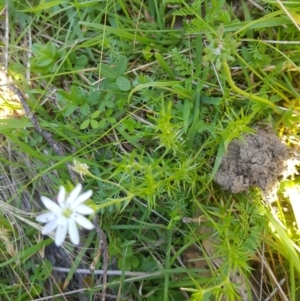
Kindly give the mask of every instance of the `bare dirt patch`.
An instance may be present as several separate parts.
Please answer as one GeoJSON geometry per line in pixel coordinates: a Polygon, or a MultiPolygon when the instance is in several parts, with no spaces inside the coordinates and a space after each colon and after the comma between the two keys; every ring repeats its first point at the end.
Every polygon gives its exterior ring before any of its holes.
{"type": "Polygon", "coordinates": [[[273,199],[278,183],[278,177],[285,178],[295,172],[295,165],[300,163],[294,160],[291,150],[277,137],[270,126],[254,126],[255,134],[244,134],[244,141],[240,140],[234,140],[229,144],[227,152],[223,158],[218,171],[214,179],[223,189],[228,190],[233,193],[238,193],[248,191],[250,187],[260,187],[263,191],[269,200],[273,199]]]}

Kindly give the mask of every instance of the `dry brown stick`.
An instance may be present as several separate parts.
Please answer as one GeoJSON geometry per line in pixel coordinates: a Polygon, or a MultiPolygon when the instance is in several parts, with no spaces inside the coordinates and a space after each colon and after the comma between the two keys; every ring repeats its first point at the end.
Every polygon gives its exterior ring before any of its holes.
{"type": "Polygon", "coordinates": [[[106,291],[107,281],[107,277],[108,265],[109,255],[107,243],[107,238],[105,233],[101,229],[99,225],[99,218],[98,214],[96,214],[93,220],[94,225],[97,233],[98,239],[99,240],[97,252],[95,257],[91,265],[90,266],[90,270],[93,272],[95,269],[101,255],[102,252],[103,256],[103,279],[102,296],[101,301],[105,301],[106,291]]]}
{"type": "MultiPolygon", "coordinates": [[[[7,85],[10,91],[11,91],[16,95],[17,95],[27,117],[31,122],[35,131],[42,135],[43,137],[47,142],[53,149],[56,155],[61,156],[67,155],[66,154],[63,147],[60,143],[55,141],[51,133],[41,128],[39,124],[38,118],[36,116],[32,111],[29,105],[28,105],[25,97],[21,91],[13,82],[8,82],[7,80],[7,85]]],[[[74,183],[77,181],[77,177],[72,168],[70,163],[66,163],[69,173],[71,178],[74,183]]],[[[7,78],[8,80],[8,76],[4,76],[7,78]]]]}
{"type": "Polygon", "coordinates": [[[44,137],[44,138],[53,149],[56,154],[60,156],[66,155],[65,154],[64,150],[61,144],[55,141],[54,140],[51,133],[47,131],[42,129],[39,124],[38,120],[36,116],[32,111],[28,104],[27,103],[25,98],[22,92],[13,84],[11,84],[10,86],[9,84],[9,89],[18,96],[26,115],[30,120],[32,123],[34,129],[44,137]]]}

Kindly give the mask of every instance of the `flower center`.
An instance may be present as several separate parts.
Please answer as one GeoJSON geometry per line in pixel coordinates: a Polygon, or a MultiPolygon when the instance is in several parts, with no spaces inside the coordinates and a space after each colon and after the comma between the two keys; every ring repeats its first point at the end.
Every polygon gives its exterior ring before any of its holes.
{"type": "Polygon", "coordinates": [[[64,217],[69,218],[70,218],[73,212],[70,208],[65,208],[62,213],[64,217]]]}

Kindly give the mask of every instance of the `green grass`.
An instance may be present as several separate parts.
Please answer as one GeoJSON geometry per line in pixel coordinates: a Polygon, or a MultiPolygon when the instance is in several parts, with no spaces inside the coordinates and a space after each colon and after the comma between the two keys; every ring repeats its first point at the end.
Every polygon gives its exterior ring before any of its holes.
{"type": "MultiPolygon", "coordinates": [[[[299,29],[300,9],[295,1],[259,1],[263,11],[248,7],[245,0],[238,15],[229,1],[212,0],[180,1],[139,0],[135,1],[113,0],[107,1],[59,0],[33,1],[13,0],[1,16],[1,24],[9,33],[8,37],[2,32],[3,67],[7,65],[9,74],[27,99],[42,128],[52,133],[54,140],[64,144],[67,156],[59,156],[35,130],[27,116],[14,116],[12,103],[7,99],[1,106],[9,111],[10,115],[0,117],[1,142],[0,255],[0,300],[36,300],[55,295],[55,300],[79,300],[76,290],[86,291],[89,300],[102,289],[96,276],[75,273],[77,269],[87,268],[94,258],[98,244],[96,233],[92,231],[81,238],[82,244],[79,249],[66,242],[64,246],[73,264],[67,274],[53,274],[51,262],[44,256],[45,246],[51,243],[51,239],[43,240],[34,217],[43,210],[40,200],[41,195],[55,199],[60,184],[70,188],[71,179],[66,164],[75,160],[88,165],[90,173],[84,176],[84,189],[94,189],[91,204],[99,214],[101,229],[107,234],[110,257],[109,270],[120,272],[108,278],[107,300],[244,300],[238,295],[239,285],[230,279],[234,271],[245,277],[249,295],[254,292],[264,300],[272,294],[272,300],[299,300],[300,267],[297,229],[292,205],[284,193],[287,183],[282,181],[278,194],[278,201],[271,205],[265,203],[263,194],[256,188],[244,194],[233,195],[221,189],[213,180],[228,145],[234,139],[240,139],[256,123],[271,124],[276,132],[288,145],[299,149],[299,29]],[[195,244],[202,250],[201,261],[211,271],[207,277],[187,265],[184,252],[195,244]],[[183,223],[183,217],[197,219],[200,215],[203,222],[183,223]],[[84,278],[87,284],[72,286],[74,279],[84,278]]],[[[299,186],[299,176],[295,175],[288,180],[299,186]]],[[[103,268],[101,259],[96,269],[103,268]]]]}

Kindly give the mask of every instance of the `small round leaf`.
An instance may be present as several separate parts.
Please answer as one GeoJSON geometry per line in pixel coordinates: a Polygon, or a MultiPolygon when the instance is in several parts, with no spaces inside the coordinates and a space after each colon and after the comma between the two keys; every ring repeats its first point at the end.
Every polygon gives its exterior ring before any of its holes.
{"type": "Polygon", "coordinates": [[[90,124],[90,120],[89,119],[85,120],[80,126],[81,131],[82,130],[86,129],[89,125],[90,124]]]}
{"type": "Polygon", "coordinates": [[[94,130],[95,129],[99,127],[99,125],[98,121],[97,121],[93,119],[91,119],[91,126],[94,130]]]}
{"type": "Polygon", "coordinates": [[[126,78],[122,76],[119,76],[116,81],[116,83],[119,89],[123,91],[129,91],[131,87],[131,85],[130,81],[126,78]]]}
{"type": "Polygon", "coordinates": [[[108,117],[106,118],[108,122],[112,124],[116,123],[116,119],[113,117],[108,117]]]}
{"type": "Polygon", "coordinates": [[[106,123],[106,119],[105,118],[101,119],[101,120],[98,124],[98,128],[103,128],[104,127],[106,123]]]}
{"type": "Polygon", "coordinates": [[[95,119],[100,115],[101,111],[100,110],[96,110],[93,114],[92,112],[91,118],[94,119],[95,119]]]}

